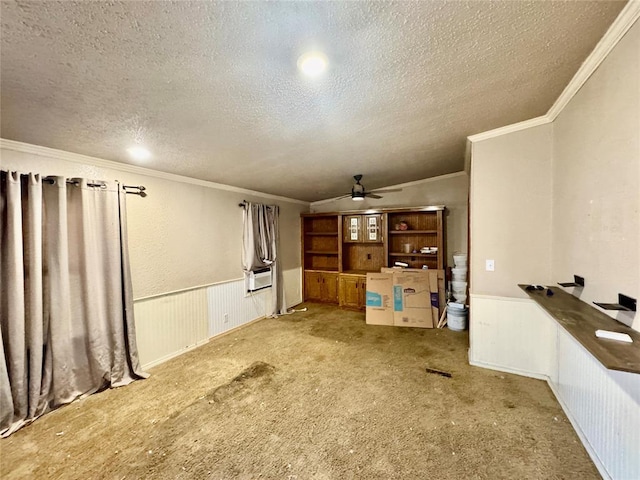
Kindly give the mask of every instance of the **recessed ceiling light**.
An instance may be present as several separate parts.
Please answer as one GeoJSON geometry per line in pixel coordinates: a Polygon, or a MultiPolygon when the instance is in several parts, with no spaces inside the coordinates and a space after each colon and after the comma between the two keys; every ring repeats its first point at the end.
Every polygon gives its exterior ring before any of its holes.
{"type": "Polygon", "coordinates": [[[325,71],[328,63],[327,57],[321,52],[309,52],[299,57],[297,64],[299,69],[306,75],[312,77],[318,76],[325,71]]]}
{"type": "Polygon", "coordinates": [[[132,158],[136,160],[146,160],[150,158],[151,157],[151,153],[146,148],[139,146],[135,146],[128,149],[127,150],[127,151],[132,158]]]}

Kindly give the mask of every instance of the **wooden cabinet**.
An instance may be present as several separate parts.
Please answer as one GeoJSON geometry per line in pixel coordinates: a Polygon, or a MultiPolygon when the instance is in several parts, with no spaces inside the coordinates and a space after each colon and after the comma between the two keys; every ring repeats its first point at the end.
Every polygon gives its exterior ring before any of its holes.
{"type": "Polygon", "coordinates": [[[365,215],[347,215],[343,216],[343,241],[346,243],[382,243],[382,214],[367,214],[365,215]]]}
{"type": "Polygon", "coordinates": [[[386,260],[383,237],[383,214],[364,214],[352,215],[342,215],[343,230],[340,260],[340,272],[347,273],[357,273],[376,272],[385,266],[386,260]]]}
{"type": "Polygon", "coordinates": [[[305,271],[305,300],[315,301],[329,303],[338,303],[338,274],[336,273],[309,271],[305,271]]]}
{"type": "Polygon", "coordinates": [[[413,268],[444,269],[446,256],[444,233],[444,206],[430,207],[416,207],[330,213],[301,214],[301,236],[304,277],[304,300],[335,303],[348,308],[364,308],[366,297],[366,272],[379,272],[381,267],[392,266],[397,260],[413,268]]]}
{"type": "Polygon", "coordinates": [[[343,217],[343,232],[344,236],[343,241],[346,243],[357,243],[362,242],[362,215],[348,215],[343,217]]]}
{"type": "Polygon", "coordinates": [[[339,299],[341,307],[360,309],[364,309],[366,300],[366,277],[359,275],[340,274],[339,279],[339,299]]]}
{"type": "Polygon", "coordinates": [[[375,243],[382,242],[382,215],[378,214],[369,214],[367,215],[363,215],[362,218],[363,242],[368,243],[375,243]]]}

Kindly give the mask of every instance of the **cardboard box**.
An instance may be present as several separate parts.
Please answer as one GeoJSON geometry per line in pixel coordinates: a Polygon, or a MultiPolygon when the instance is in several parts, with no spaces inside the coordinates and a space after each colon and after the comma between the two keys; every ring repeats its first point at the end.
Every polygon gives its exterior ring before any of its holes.
{"type": "Polygon", "coordinates": [[[434,326],[437,326],[439,319],[440,315],[439,306],[440,302],[438,293],[439,289],[438,276],[438,270],[429,270],[429,276],[430,296],[432,311],[432,319],[434,326]]]}
{"type": "Polygon", "coordinates": [[[434,326],[431,299],[431,294],[429,276],[429,270],[419,271],[410,271],[404,270],[394,272],[394,325],[401,327],[433,328],[434,326]]]}
{"type": "Polygon", "coordinates": [[[393,296],[393,280],[394,276],[393,273],[367,273],[366,284],[366,297],[365,301],[366,309],[366,323],[374,325],[383,325],[394,326],[393,296]]]}
{"type": "Polygon", "coordinates": [[[377,325],[391,325],[404,327],[435,328],[445,305],[444,270],[432,270],[382,267],[380,273],[367,273],[366,310],[366,323],[377,325]]]}
{"type": "Polygon", "coordinates": [[[429,288],[431,293],[432,319],[435,326],[443,312],[446,305],[445,276],[445,270],[429,269],[417,269],[393,267],[383,267],[380,271],[384,273],[407,272],[429,272],[429,288]],[[437,273],[437,279],[435,276],[437,273]]]}

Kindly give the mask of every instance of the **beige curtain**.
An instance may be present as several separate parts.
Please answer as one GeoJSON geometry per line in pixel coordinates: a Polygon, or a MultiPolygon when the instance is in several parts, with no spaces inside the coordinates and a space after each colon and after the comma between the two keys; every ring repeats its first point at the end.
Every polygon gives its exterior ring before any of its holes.
{"type": "Polygon", "coordinates": [[[287,313],[282,272],[278,253],[279,247],[279,207],[275,205],[267,205],[245,202],[243,220],[243,270],[247,272],[267,267],[272,269],[272,294],[271,317],[287,313]]]}
{"type": "Polygon", "coordinates": [[[98,188],[81,178],[69,183],[62,177],[43,179],[40,175],[1,171],[0,188],[0,327],[2,355],[0,366],[0,434],[5,437],[50,410],[105,388],[125,385],[136,379],[148,376],[140,368],[136,345],[131,284],[126,236],[126,220],[125,193],[116,182],[98,188]]]}

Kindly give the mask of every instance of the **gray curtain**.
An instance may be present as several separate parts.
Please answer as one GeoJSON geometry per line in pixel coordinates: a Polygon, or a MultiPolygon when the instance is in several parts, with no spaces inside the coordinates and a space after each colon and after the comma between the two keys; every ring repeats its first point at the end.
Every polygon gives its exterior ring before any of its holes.
{"type": "Polygon", "coordinates": [[[275,205],[267,205],[245,202],[243,221],[243,270],[247,272],[268,267],[272,268],[272,299],[270,311],[270,316],[275,316],[287,313],[281,267],[278,253],[279,247],[279,207],[275,205]]]}
{"type": "Polygon", "coordinates": [[[0,185],[0,346],[2,353],[0,364],[0,435],[5,437],[50,410],[105,388],[120,386],[147,376],[140,368],[136,346],[131,281],[126,240],[125,193],[117,183],[107,183],[102,187],[92,187],[85,179],[75,179],[71,185],[62,176],[46,181],[39,175],[2,171],[0,185]]]}

